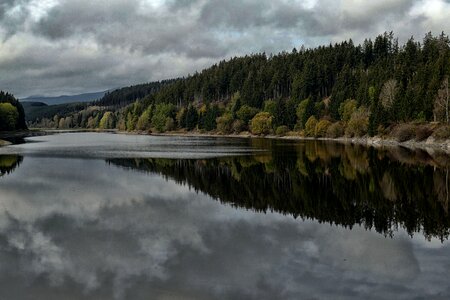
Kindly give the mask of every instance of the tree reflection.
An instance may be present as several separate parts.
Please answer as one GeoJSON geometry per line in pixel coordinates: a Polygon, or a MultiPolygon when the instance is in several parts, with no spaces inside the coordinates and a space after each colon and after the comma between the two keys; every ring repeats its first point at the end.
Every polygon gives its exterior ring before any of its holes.
{"type": "Polygon", "coordinates": [[[298,217],[349,227],[359,224],[388,236],[392,235],[398,227],[404,227],[411,236],[416,232],[422,232],[426,238],[437,237],[443,240],[449,237],[450,219],[448,213],[449,185],[448,167],[449,159],[441,153],[431,153],[397,148],[378,150],[357,146],[315,142],[287,143],[273,142],[269,145],[264,145],[270,152],[253,156],[219,158],[204,160],[136,159],[113,159],[107,161],[119,166],[161,174],[182,184],[187,184],[196,190],[206,193],[218,200],[235,206],[262,212],[273,211],[298,217]]]}
{"type": "Polygon", "coordinates": [[[5,174],[9,174],[11,173],[19,166],[23,159],[23,157],[16,155],[0,155],[0,177],[4,176],[5,174]]]}

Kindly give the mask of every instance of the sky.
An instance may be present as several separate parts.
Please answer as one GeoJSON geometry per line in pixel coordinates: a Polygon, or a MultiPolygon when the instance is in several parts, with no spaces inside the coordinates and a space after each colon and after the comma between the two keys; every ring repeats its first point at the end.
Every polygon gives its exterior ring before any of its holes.
{"type": "Polygon", "coordinates": [[[54,96],[98,91],[146,82],[188,75],[224,59],[258,52],[275,53],[301,46],[312,47],[351,38],[357,43],[386,31],[393,31],[401,42],[413,35],[419,41],[429,31],[437,34],[450,27],[450,0],[225,0],[25,0],[0,0],[0,89],[8,91],[21,98],[32,95],[54,96]]]}

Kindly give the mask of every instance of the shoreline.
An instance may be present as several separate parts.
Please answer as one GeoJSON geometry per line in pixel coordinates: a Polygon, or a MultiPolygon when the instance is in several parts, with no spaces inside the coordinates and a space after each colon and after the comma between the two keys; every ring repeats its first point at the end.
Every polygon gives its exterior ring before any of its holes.
{"type": "Polygon", "coordinates": [[[263,135],[265,136],[254,135],[249,132],[243,132],[239,134],[221,134],[214,132],[207,132],[203,133],[193,131],[189,132],[185,131],[177,131],[160,133],[141,131],[134,131],[130,132],[115,130],[81,129],[69,129],[65,130],[51,129],[32,129],[27,131],[4,133],[0,133],[0,146],[4,146],[11,143],[3,139],[12,138],[22,138],[32,136],[60,133],[93,132],[102,133],[109,133],[133,135],[165,136],[184,137],[201,137],[224,138],[266,139],[270,139],[294,141],[314,141],[333,142],[343,144],[362,145],[360,146],[373,147],[378,149],[387,148],[400,147],[412,150],[441,151],[450,154],[450,139],[442,140],[437,140],[431,137],[423,141],[410,140],[403,142],[396,141],[395,139],[376,136],[374,137],[365,137],[351,138],[347,137],[331,138],[323,138],[305,137],[297,135],[286,135],[282,136],[274,135],[263,135]]]}
{"type": "Polygon", "coordinates": [[[251,138],[284,140],[293,141],[312,141],[333,142],[343,144],[361,145],[367,147],[373,147],[377,149],[399,147],[406,148],[412,150],[441,151],[450,154],[450,140],[437,140],[431,137],[423,141],[419,141],[411,140],[403,142],[399,142],[393,139],[376,136],[377,137],[365,137],[351,138],[347,137],[331,138],[321,138],[307,137],[292,135],[276,136],[278,135],[268,135],[262,136],[254,135],[250,133],[236,134],[201,133],[197,132],[177,132],[155,133],[131,132],[124,132],[118,131],[117,133],[160,136],[172,136],[211,137],[242,138],[253,139],[251,138]]]}

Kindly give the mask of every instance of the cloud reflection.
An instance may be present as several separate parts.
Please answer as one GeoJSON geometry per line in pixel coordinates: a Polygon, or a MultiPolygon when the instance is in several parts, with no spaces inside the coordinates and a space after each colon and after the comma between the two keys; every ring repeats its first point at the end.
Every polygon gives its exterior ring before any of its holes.
{"type": "Polygon", "coordinates": [[[448,249],[446,243],[433,250],[434,258],[430,258],[430,252],[419,243],[412,243],[406,234],[400,234],[393,240],[359,227],[349,230],[312,221],[301,221],[274,213],[263,214],[237,209],[214,201],[206,195],[192,191],[189,187],[158,176],[118,168],[99,160],[26,157],[15,172],[0,179],[0,297],[10,299],[55,299],[62,296],[66,299],[230,299],[369,298],[390,298],[395,294],[399,299],[436,293],[448,294],[446,282],[450,268],[439,268],[441,275],[437,279],[432,267],[450,263],[444,254],[448,249]]]}

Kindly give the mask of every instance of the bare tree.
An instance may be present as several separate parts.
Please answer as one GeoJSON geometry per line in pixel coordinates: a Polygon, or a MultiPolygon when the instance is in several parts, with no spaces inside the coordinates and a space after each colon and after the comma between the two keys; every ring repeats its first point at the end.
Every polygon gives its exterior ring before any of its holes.
{"type": "Polygon", "coordinates": [[[434,110],[433,108],[434,117],[435,121],[441,116],[445,113],[445,119],[446,123],[449,123],[449,83],[448,76],[446,76],[443,81],[441,85],[441,87],[438,91],[434,104],[434,110]]]}
{"type": "Polygon", "coordinates": [[[384,84],[380,93],[380,99],[382,106],[386,109],[387,109],[391,108],[394,102],[396,93],[397,91],[397,82],[395,79],[391,79],[384,83],[384,84]]]}

